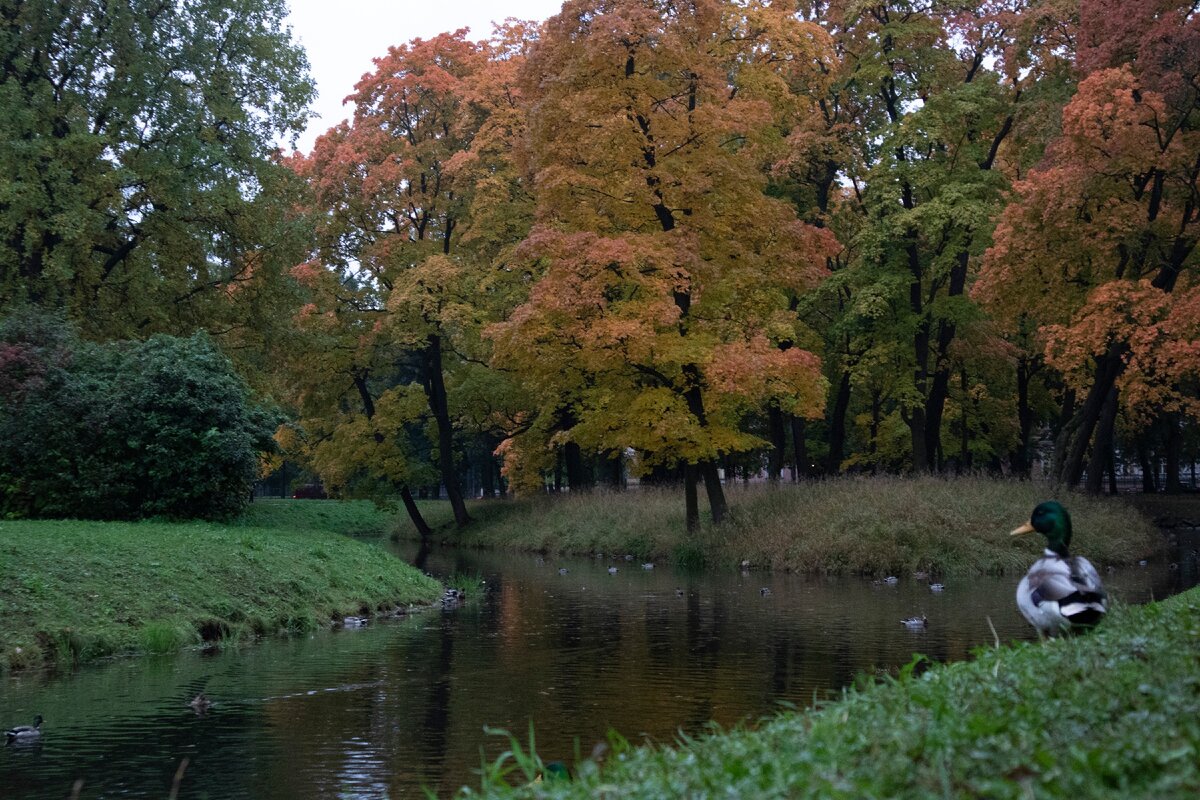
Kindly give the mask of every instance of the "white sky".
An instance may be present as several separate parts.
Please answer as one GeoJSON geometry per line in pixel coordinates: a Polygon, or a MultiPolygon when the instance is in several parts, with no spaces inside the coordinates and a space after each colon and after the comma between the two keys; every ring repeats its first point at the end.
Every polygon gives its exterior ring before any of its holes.
{"type": "Polygon", "coordinates": [[[360,0],[290,0],[291,13],[288,19],[294,38],[306,49],[319,95],[312,108],[321,116],[312,120],[296,146],[308,153],[317,135],[350,116],[350,108],[340,105],[363,74],[373,70],[372,59],[385,54],[389,46],[405,43],[415,38],[427,38],[468,26],[472,39],[484,39],[490,35],[493,22],[511,18],[542,21],[561,10],[561,0],[360,0]]]}

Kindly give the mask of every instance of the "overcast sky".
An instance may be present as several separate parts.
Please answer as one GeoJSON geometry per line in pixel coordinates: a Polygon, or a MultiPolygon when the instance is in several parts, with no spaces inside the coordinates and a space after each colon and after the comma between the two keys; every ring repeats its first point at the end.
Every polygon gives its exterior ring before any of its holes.
{"type": "Polygon", "coordinates": [[[312,108],[321,116],[313,120],[298,143],[299,150],[309,151],[317,135],[350,116],[350,108],[340,105],[362,75],[373,68],[372,59],[384,54],[389,46],[404,43],[416,38],[427,38],[463,27],[470,28],[472,38],[483,39],[491,33],[492,23],[509,17],[542,21],[560,10],[562,0],[362,0],[290,0],[293,37],[306,48],[319,95],[312,108]]]}

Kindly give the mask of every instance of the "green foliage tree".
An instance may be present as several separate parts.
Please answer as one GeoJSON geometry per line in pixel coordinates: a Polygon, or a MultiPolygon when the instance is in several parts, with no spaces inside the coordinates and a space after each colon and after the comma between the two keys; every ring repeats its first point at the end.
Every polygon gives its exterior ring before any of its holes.
{"type": "MultiPolygon", "coordinates": [[[[286,255],[288,237],[280,197],[286,174],[274,158],[276,137],[300,130],[313,92],[304,55],[282,23],[287,11],[285,0],[128,0],[8,0],[0,6],[0,200],[0,310],[19,301],[65,311],[89,338],[143,336],[159,331],[188,333],[200,327],[218,331],[246,327],[246,317],[271,299],[289,259],[286,255]]],[[[266,325],[272,317],[264,314],[255,324],[266,325]]]]}

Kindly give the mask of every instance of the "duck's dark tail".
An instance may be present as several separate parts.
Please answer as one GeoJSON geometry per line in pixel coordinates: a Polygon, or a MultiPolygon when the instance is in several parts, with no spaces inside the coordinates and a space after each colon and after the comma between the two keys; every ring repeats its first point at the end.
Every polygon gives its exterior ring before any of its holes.
{"type": "Polygon", "coordinates": [[[1092,627],[1099,623],[1104,617],[1106,613],[1106,593],[1093,591],[1078,591],[1060,600],[1060,611],[1073,627],[1092,627]]]}

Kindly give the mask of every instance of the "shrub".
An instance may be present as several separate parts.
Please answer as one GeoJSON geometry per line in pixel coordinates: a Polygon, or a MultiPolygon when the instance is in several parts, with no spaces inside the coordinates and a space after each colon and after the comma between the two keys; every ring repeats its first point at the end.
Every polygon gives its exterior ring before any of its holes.
{"type": "Polygon", "coordinates": [[[247,501],[257,470],[258,452],[271,447],[272,415],[251,403],[247,388],[205,333],[183,338],[158,335],[145,341],[96,344],[79,341],[63,322],[24,311],[0,323],[0,482],[0,510],[5,516],[128,519],[159,516],[174,518],[224,518],[238,513],[247,501]]]}

